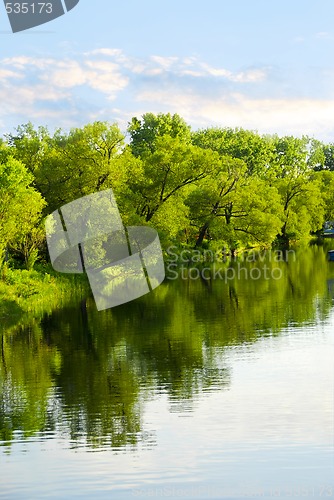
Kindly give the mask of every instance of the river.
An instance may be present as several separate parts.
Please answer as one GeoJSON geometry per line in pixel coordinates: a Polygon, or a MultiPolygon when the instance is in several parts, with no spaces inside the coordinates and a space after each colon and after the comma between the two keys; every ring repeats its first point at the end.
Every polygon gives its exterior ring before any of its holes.
{"type": "Polygon", "coordinates": [[[321,245],[305,245],[282,256],[276,253],[241,258],[217,274],[211,262],[175,268],[172,261],[169,277],[158,289],[136,301],[98,313],[91,297],[80,303],[71,302],[40,320],[22,322],[0,332],[0,498],[17,500],[46,498],[65,499],[78,498],[93,499],[170,498],[207,499],[242,498],[330,498],[334,496],[333,404],[334,262],[327,261],[333,239],[321,245]]]}

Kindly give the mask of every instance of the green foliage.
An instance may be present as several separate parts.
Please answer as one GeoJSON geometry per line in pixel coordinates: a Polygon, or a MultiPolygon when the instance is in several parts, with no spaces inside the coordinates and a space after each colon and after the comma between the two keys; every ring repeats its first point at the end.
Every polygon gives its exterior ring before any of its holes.
{"type": "Polygon", "coordinates": [[[63,205],[88,194],[112,187],[125,225],[152,225],[158,229],[164,242],[184,243],[200,246],[223,240],[231,249],[251,245],[271,245],[276,237],[286,242],[309,236],[310,232],[320,230],[325,220],[333,220],[334,214],[332,157],[334,146],[306,137],[262,136],[255,131],[227,128],[210,128],[192,132],[189,126],[179,115],[146,113],[140,118],[134,117],[128,127],[130,139],[128,146],[117,124],[96,122],[65,132],[58,129],[52,136],[44,126],[36,128],[30,123],[18,127],[15,133],[7,135],[7,143],[0,144],[0,236],[0,257],[2,262],[6,252],[23,259],[27,268],[31,269],[45,248],[45,239],[40,224],[41,210],[45,216],[63,205]]]}
{"type": "Polygon", "coordinates": [[[38,259],[40,251],[44,249],[45,241],[45,232],[44,225],[39,225],[38,227],[34,227],[27,233],[21,235],[10,247],[19,255],[23,257],[25,264],[27,270],[32,270],[34,266],[38,259]]]}
{"type": "Polygon", "coordinates": [[[31,123],[17,128],[17,135],[8,136],[9,143],[12,147],[13,155],[25,164],[30,172],[34,175],[34,183],[47,201],[49,213],[69,202],[86,195],[98,191],[118,182],[120,177],[124,181],[119,158],[124,142],[124,137],[116,124],[109,125],[103,122],[95,122],[85,126],[81,129],[76,128],[67,133],[57,130],[51,138],[46,129],[40,127],[36,132],[31,123]]]}
{"type": "Polygon", "coordinates": [[[270,186],[260,178],[245,176],[246,166],[242,161],[229,158],[225,158],[215,176],[211,176],[208,182],[204,183],[189,195],[187,202],[190,207],[193,224],[199,231],[197,238],[197,246],[201,245],[205,237],[223,240],[230,248],[235,249],[239,242],[244,246],[258,244],[263,245],[272,244],[281,226],[282,214],[279,195],[276,188],[270,186]]]}
{"type": "Polygon", "coordinates": [[[320,193],[325,212],[324,217],[325,221],[334,221],[334,171],[330,171],[322,170],[324,171],[318,172],[314,175],[314,179],[318,181],[319,185],[320,193]]]}
{"type": "Polygon", "coordinates": [[[133,199],[136,204],[136,210],[139,215],[143,217],[148,223],[160,208],[161,209],[168,200],[174,199],[179,195],[181,190],[185,193],[185,188],[206,177],[213,169],[216,163],[219,161],[218,156],[215,152],[205,150],[187,143],[178,138],[173,138],[167,135],[163,137],[157,137],[155,141],[155,151],[152,153],[145,152],[141,158],[142,164],[141,172],[129,179],[128,184],[133,194],[133,199]]]}
{"type": "Polygon", "coordinates": [[[22,317],[29,317],[36,318],[41,317],[47,312],[49,313],[61,305],[70,298],[79,302],[81,296],[86,296],[89,292],[89,286],[84,275],[60,275],[53,270],[51,266],[46,266],[36,265],[36,269],[32,270],[12,269],[5,263],[1,271],[0,282],[0,334],[3,328],[7,328],[21,320],[22,317]]]}
{"type": "Polygon", "coordinates": [[[249,130],[225,128],[226,129],[212,128],[202,130],[192,133],[192,140],[194,144],[206,149],[210,149],[219,153],[220,157],[228,156],[242,160],[247,166],[247,173],[250,175],[263,175],[271,163],[274,153],[274,148],[271,138],[266,136],[261,136],[257,133],[249,130]]]}
{"type": "MultiPolygon", "coordinates": [[[[297,262],[267,262],[270,271],[274,265],[283,272],[280,280],[234,280],[226,284],[221,280],[180,280],[166,283],[145,299],[98,314],[89,298],[81,303],[80,314],[56,312],[71,297],[77,307],[80,300],[90,294],[85,276],[60,275],[44,262],[42,267],[36,260],[46,247],[42,217],[74,199],[112,187],[125,225],[151,225],[158,229],[165,250],[172,244],[188,250],[196,246],[220,251],[226,245],[231,251],[250,246],[269,246],[278,237],[285,242],[304,238],[321,228],[325,220],[334,220],[334,147],[309,138],[262,136],[252,130],[212,128],[191,133],[190,128],[179,115],[146,113],[141,119],[133,118],[129,126],[130,142],[128,146],[117,124],[97,122],[65,132],[58,130],[51,136],[46,128],[29,124],[18,127],[16,133],[7,136],[7,144],[0,140],[0,326],[2,355],[0,365],[0,438],[10,441],[16,428],[32,434],[51,425],[48,406],[53,386],[61,387],[66,424],[73,442],[85,434],[91,446],[136,444],[141,427],[141,382],[149,380],[168,389],[172,401],[178,398],[189,401],[200,388],[209,387],[213,380],[206,373],[216,373],[215,382],[224,387],[230,382],[228,370],[218,368],[210,352],[212,348],[257,341],[259,332],[274,333],[293,320],[299,324],[314,318],[317,313],[315,297],[324,296],[328,271],[325,252],[305,250],[297,262]],[[48,338],[44,339],[39,319],[48,322],[48,338]],[[138,335],[138,328],[145,317],[145,335],[138,335]],[[21,335],[22,325],[29,323],[29,335],[21,335]],[[222,311],[218,321],[214,320],[217,310],[222,311]],[[57,321],[47,318],[52,311],[57,321]],[[203,300],[204,289],[210,300],[203,300]]],[[[94,248],[96,260],[104,256],[102,243],[94,248]]],[[[245,263],[248,271],[257,264],[245,263]]],[[[321,314],[326,315],[326,306],[322,305],[321,314]]]]}
{"type": "Polygon", "coordinates": [[[275,150],[275,153],[272,164],[276,172],[276,176],[280,178],[285,178],[289,176],[295,177],[305,173],[309,170],[309,166],[307,162],[308,156],[308,137],[303,137],[302,139],[291,136],[279,137],[275,136],[273,142],[275,150]]]}
{"type": "Polygon", "coordinates": [[[324,156],[325,156],[324,169],[331,170],[329,171],[334,171],[334,145],[332,142],[331,144],[325,145],[323,146],[324,156]]]}
{"type": "Polygon", "coordinates": [[[156,139],[166,136],[174,138],[178,138],[184,142],[190,143],[191,137],[190,128],[182,118],[178,114],[171,115],[171,113],[154,115],[153,113],[145,113],[141,120],[134,116],[128,128],[130,136],[130,144],[131,150],[135,157],[140,157],[149,153],[154,153],[157,147],[156,143],[156,139]]]}
{"type": "Polygon", "coordinates": [[[31,185],[33,181],[33,176],[27,170],[23,164],[7,155],[6,161],[0,163],[0,266],[2,265],[7,247],[15,245],[34,231],[40,220],[42,211],[45,205],[45,202],[42,197],[31,185]]]}
{"type": "Polygon", "coordinates": [[[272,169],[275,173],[275,180],[272,180],[273,184],[277,189],[281,197],[281,205],[283,209],[283,224],[280,232],[279,237],[285,241],[302,239],[309,236],[310,232],[318,230],[322,228],[325,218],[325,202],[321,194],[320,185],[309,164],[310,158],[308,154],[308,146],[309,140],[305,137],[301,139],[290,137],[275,138],[276,155],[272,169]]]}
{"type": "Polygon", "coordinates": [[[325,169],[326,159],[326,148],[323,143],[315,139],[311,139],[309,142],[309,153],[307,161],[309,166],[315,171],[317,171],[325,169]]]}

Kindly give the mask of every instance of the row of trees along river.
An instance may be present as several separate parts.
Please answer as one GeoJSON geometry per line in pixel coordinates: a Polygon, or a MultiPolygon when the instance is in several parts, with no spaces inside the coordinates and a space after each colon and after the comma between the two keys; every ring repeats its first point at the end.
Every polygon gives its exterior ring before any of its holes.
{"type": "Polygon", "coordinates": [[[164,247],[175,244],[201,247],[210,244],[212,248],[226,247],[233,251],[248,246],[267,246],[277,242],[295,241],[320,230],[325,221],[334,219],[334,144],[326,144],[313,138],[271,135],[261,135],[254,131],[226,128],[208,128],[195,131],[178,115],[148,113],[139,118],[133,118],[124,135],[117,123],[95,122],[66,132],[60,129],[51,134],[45,127],[35,127],[30,123],[18,127],[15,131],[4,136],[0,143],[0,267],[9,259],[20,260],[30,269],[39,258],[47,258],[43,220],[45,216],[69,202],[96,191],[113,188],[125,225],[151,225],[158,230],[164,247]]]}

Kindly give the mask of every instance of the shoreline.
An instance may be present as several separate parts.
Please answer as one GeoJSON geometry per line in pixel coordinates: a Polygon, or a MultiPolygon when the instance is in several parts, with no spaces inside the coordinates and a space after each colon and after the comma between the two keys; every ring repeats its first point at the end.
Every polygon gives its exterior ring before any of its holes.
{"type": "Polygon", "coordinates": [[[25,316],[31,316],[32,320],[43,316],[62,306],[64,301],[80,299],[89,293],[88,281],[84,275],[66,275],[55,272],[50,265],[43,265],[39,264],[32,270],[3,268],[1,272],[0,285],[0,331],[4,328],[15,325],[25,316]]]}

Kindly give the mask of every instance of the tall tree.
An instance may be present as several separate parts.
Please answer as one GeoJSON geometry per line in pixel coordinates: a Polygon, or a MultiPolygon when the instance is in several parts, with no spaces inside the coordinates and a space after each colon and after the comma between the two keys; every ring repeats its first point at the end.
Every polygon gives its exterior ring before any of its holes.
{"type": "Polygon", "coordinates": [[[222,128],[208,128],[192,133],[192,140],[194,144],[206,149],[210,149],[219,153],[221,157],[228,156],[242,160],[247,165],[247,175],[264,175],[271,163],[274,153],[274,149],[271,137],[261,136],[255,132],[242,129],[222,128]]]}
{"type": "Polygon", "coordinates": [[[155,138],[155,150],[153,153],[146,151],[141,158],[142,164],[142,169],[140,175],[129,179],[128,183],[133,194],[133,198],[137,208],[137,213],[149,222],[159,210],[178,195],[179,196],[181,191],[195,182],[206,177],[215,167],[219,160],[217,153],[210,151],[206,151],[198,147],[186,143],[178,138],[173,138],[169,136],[164,136],[155,138]]]}
{"type": "Polygon", "coordinates": [[[190,126],[177,114],[172,115],[169,113],[165,114],[161,113],[155,115],[152,113],[145,113],[141,119],[133,117],[129,125],[128,130],[130,137],[130,145],[132,153],[137,157],[140,157],[146,154],[155,152],[157,145],[157,139],[166,136],[173,138],[178,138],[186,143],[190,143],[191,137],[190,126]]]}
{"type": "Polygon", "coordinates": [[[7,136],[16,158],[23,162],[34,176],[34,182],[36,186],[46,199],[48,203],[48,208],[50,212],[58,208],[62,205],[82,196],[104,189],[123,175],[120,166],[120,156],[123,150],[124,137],[117,125],[104,122],[94,122],[83,127],[71,129],[67,134],[58,129],[51,138],[46,129],[40,128],[36,131],[31,124],[19,127],[16,135],[7,136]]]}
{"type": "Polygon", "coordinates": [[[324,149],[323,149],[325,157],[324,168],[325,169],[329,170],[334,171],[334,144],[332,143],[329,144],[324,146],[324,149]]]}
{"type": "Polygon", "coordinates": [[[241,160],[225,157],[216,172],[198,186],[189,196],[187,202],[190,208],[190,216],[193,225],[198,228],[196,246],[202,245],[204,238],[209,237],[219,240],[223,240],[234,251],[239,241],[245,243],[267,244],[273,241],[281,225],[279,197],[276,188],[270,186],[262,179],[245,176],[247,167],[241,160]]]}
{"type": "Polygon", "coordinates": [[[317,172],[314,176],[315,180],[318,180],[320,183],[321,199],[324,204],[325,215],[324,213],[324,221],[334,221],[334,171],[330,171],[324,170],[325,171],[317,172]]]}
{"type": "Polygon", "coordinates": [[[324,218],[324,204],[320,190],[320,183],[314,177],[312,168],[308,161],[308,138],[305,137],[300,139],[290,136],[280,138],[276,137],[275,141],[276,157],[273,166],[276,176],[274,183],[280,194],[284,213],[283,224],[278,237],[287,243],[291,239],[298,239],[309,235],[311,231],[315,231],[323,226],[324,218]]]}
{"type": "Polygon", "coordinates": [[[0,153],[0,268],[3,263],[6,250],[9,245],[13,245],[22,238],[30,233],[39,224],[41,217],[41,213],[45,205],[45,202],[40,194],[32,186],[33,176],[29,173],[24,165],[11,157],[4,158],[0,153]]]}

